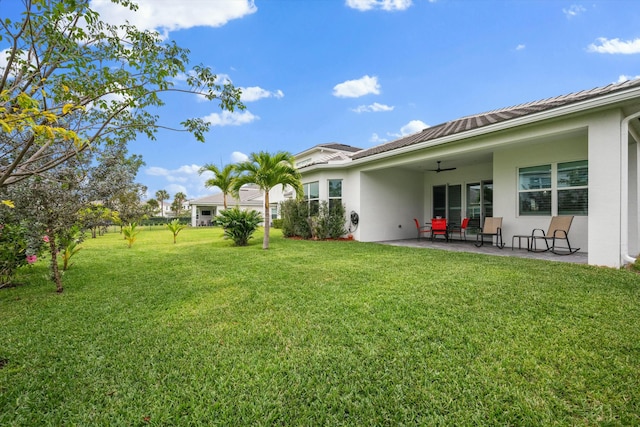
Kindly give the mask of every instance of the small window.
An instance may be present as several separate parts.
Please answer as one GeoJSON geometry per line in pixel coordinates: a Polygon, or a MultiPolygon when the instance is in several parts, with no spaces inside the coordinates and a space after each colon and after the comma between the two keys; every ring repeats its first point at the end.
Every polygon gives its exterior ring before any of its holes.
{"type": "Polygon", "coordinates": [[[202,216],[211,216],[211,211],[209,210],[203,210],[202,212],[202,216]]]}

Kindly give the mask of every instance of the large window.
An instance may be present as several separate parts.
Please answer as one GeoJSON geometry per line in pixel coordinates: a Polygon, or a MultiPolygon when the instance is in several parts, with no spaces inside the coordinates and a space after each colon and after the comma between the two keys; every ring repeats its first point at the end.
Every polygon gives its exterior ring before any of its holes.
{"type": "Polygon", "coordinates": [[[587,160],[574,162],[562,163],[558,163],[558,176],[557,180],[558,186],[558,215],[588,215],[588,169],[587,160]]]}
{"type": "Polygon", "coordinates": [[[563,215],[588,215],[588,164],[586,160],[578,161],[544,165],[519,169],[519,214],[524,216],[539,215],[551,216],[552,214],[563,215]]]}
{"type": "Polygon", "coordinates": [[[519,171],[519,209],[520,215],[551,215],[551,165],[543,165],[534,167],[522,168],[519,171]]]}
{"type": "Polygon", "coordinates": [[[303,184],[304,198],[307,201],[310,215],[317,215],[319,211],[319,182],[317,181],[315,182],[307,183],[303,184]]]}
{"type": "Polygon", "coordinates": [[[342,179],[329,179],[328,182],[329,192],[328,190],[329,198],[328,202],[329,204],[329,208],[330,212],[334,210],[336,206],[340,206],[342,203],[342,179]]]}

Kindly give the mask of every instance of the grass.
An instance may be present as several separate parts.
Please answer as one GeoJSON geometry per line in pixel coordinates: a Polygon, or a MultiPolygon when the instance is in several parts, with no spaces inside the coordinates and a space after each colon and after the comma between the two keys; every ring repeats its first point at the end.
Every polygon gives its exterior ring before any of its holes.
{"type": "Polygon", "coordinates": [[[46,261],[25,270],[19,279],[25,285],[0,292],[0,425],[395,425],[640,425],[640,277],[632,272],[561,263],[350,242],[311,242],[284,239],[275,231],[269,251],[262,251],[260,234],[246,247],[233,247],[218,228],[184,229],[175,245],[167,229],[144,229],[131,249],[116,232],[86,241],[64,278],[65,292],[59,296],[47,278],[46,261]]]}

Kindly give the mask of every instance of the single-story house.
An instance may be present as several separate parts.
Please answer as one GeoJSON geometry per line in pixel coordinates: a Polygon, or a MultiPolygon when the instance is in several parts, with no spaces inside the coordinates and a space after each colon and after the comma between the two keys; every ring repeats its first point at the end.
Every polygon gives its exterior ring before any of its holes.
{"type": "Polygon", "coordinates": [[[305,199],[312,203],[323,201],[343,203],[347,212],[357,215],[357,224],[348,224],[355,239],[368,242],[415,238],[416,230],[413,217],[424,223],[439,215],[457,223],[466,216],[480,226],[486,217],[502,217],[503,240],[510,246],[511,236],[530,233],[535,228],[547,229],[553,215],[574,215],[569,235],[572,245],[588,253],[588,264],[616,267],[633,261],[640,250],[639,238],[640,176],[638,172],[640,151],[640,78],[593,89],[459,118],[393,141],[362,150],[336,144],[319,145],[296,155],[296,161],[303,178],[305,199]]]}
{"type": "MultiPolygon", "coordinates": [[[[208,226],[212,225],[213,219],[220,211],[224,209],[224,197],[222,192],[196,199],[190,201],[191,215],[191,226],[208,226]]],[[[256,186],[248,185],[241,188],[237,198],[231,195],[227,195],[227,208],[237,207],[243,210],[255,210],[264,216],[264,193],[256,186]]],[[[271,211],[271,220],[278,218],[278,204],[287,198],[293,197],[292,191],[282,192],[282,186],[277,186],[269,192],[271,211]]]]}

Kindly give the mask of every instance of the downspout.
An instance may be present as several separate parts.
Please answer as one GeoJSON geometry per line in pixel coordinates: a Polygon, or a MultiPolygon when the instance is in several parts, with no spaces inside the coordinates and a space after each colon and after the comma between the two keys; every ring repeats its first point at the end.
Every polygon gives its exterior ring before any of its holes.
{"type": "Polygon", "coordinates": [[[621,201],[620,205],[621,209],[620,235],[621,239],[621,257],[624,263],[634,263],[637,259],[629,254],[629,235],[628,237],[629,229],[629,197],[628,190],[629,192],[628,150],[629,152],[628,144],[629,122],[634,119],[640,117],[640,111],[623,118],[621,125],[620,146],[621,152],[620,160],[621,182],[621,201]]]}

